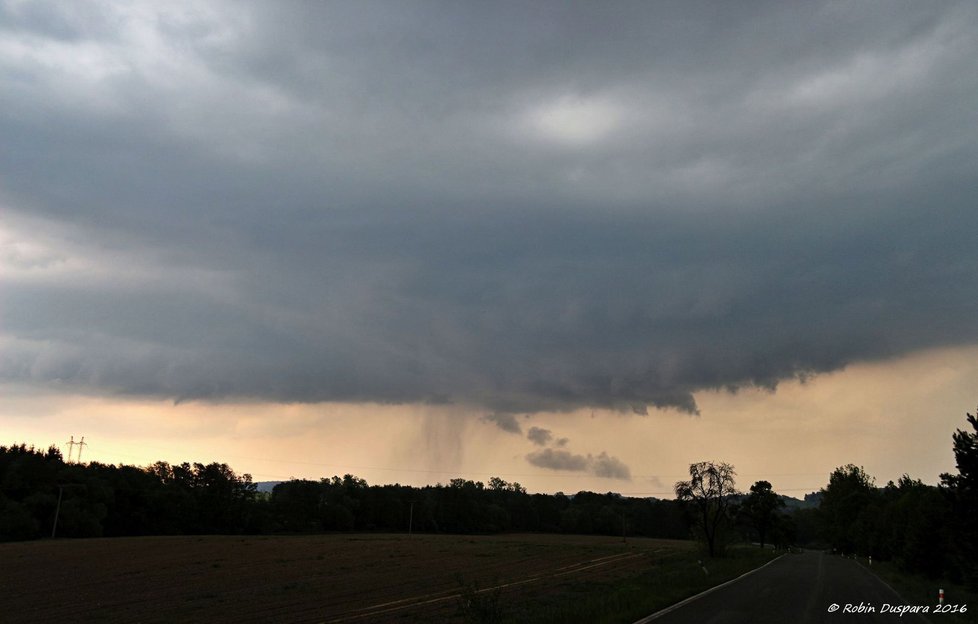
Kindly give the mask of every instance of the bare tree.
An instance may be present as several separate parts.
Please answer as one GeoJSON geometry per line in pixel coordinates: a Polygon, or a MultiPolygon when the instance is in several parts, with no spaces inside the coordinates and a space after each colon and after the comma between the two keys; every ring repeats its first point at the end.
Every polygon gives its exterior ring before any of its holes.
{"type": "Polygon", "coordinates": [[[689,465],[690,480],[677,482],[675,488],[677,500],[692,507],[698,528],[706,542],[709,556],[714,557],[718,553],[720,544],[718,540],[724,530],[731,522],[730,511],[731,497],[738,494],[734,484],[735,470],[730,464],[714,462],[700,462],[689,465]]]}

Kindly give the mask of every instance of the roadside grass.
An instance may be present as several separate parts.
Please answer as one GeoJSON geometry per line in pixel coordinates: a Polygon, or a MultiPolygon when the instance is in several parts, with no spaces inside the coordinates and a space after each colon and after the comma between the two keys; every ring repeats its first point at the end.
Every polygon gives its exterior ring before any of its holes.
{"type": "Polygon", "coordinates": [[[978,595],[962,586],[943,579],[930,579],[923,576],[908,573],[901,570],[891,562],[874,562],[870,570],[899,593],[907,604],[930,606],[930,612],[927,616],[929,620],[950,623],[972,623],[978,620],[978,595]],[[944,604],[950,609],[950,605],[967,606],[967,611],[963,613],[949,611],[935,614],[935,608],[938,604],[938,592],[942,587],[945,593],[944,604]]]}
{"type": "Polygon", "coordinates": [[[628,577],[608,581],[568,580],[562,586],[561,591],[538,597],[519,605],[504,607],[503,617],[499,621],[508,624],[570,624],[574,623],[603,624],[630,623],[698,593],[737,577],[770,561],[776,557],[774,551],[751,547],[732,547],[725,558],[711,560],[693,551],[683,552],[672,551],[652,560],[646,570],[628,577]],[[699,561],[701,557],[709,573],[705,573],[699,561]]]}

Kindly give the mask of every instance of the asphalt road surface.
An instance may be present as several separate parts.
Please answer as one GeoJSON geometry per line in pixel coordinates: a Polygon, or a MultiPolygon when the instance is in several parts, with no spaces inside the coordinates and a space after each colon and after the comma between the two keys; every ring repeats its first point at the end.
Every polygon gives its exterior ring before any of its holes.
{"type": "MultiPolygon", "coordinates": [[[[907,604],[889,587],[856,561],[819,552],[785,555],[761,569],[738,580],[679,606],[661,612],[639,621],[657,624],[806,624],[829,623],[835,624],[883,622],[916,624],[941,621],[941,614],[925,616],[908,612],[902,615],[896,610],[907,604]]],[[[927,606],[933,611],[937,600],[927,606]]]]}

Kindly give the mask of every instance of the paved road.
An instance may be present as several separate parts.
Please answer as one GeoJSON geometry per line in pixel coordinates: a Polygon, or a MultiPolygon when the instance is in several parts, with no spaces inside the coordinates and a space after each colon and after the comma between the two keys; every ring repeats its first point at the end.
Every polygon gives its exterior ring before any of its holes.
{"type": "MultiPolygon", "coordinates": [[[[930,621],[917,614],[883,612],[883,605],[899,606],[906,604],[895,592],[854,560],[816,552],[783,556],[769,565],[739,580],[648,621],[658,624],[809,624],[828,623],[833,624],[881,622],[918,624],[930,621]],[[875,612],[846,612],[847,605],[855,609],[861,604],[875,608],[875,612]],[[830,605],[838,605],[838,610],[829,613],[830,605]]],[[[933,621],[938,622],[941,615],[930,615],[933,621]]]]}

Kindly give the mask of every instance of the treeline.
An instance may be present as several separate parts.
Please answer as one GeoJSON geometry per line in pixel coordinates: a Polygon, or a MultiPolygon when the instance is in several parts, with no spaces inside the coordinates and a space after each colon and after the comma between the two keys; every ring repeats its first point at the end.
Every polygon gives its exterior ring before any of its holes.
{"type": "Polygon", "coordinates": [[[691,465],[691,481],[676,483],[680,501],[631,498],[612,493],[528,494],[522,486],[494,477],[485,483],[453,478],[448,484],[420,487],[396,485],[371,486],[353,475],[317,480],[291,480],[276,485],[271,493],[259,493],[249,474],[238,475],[224,463],[171,465],[161,461],[146,467],[67,463],[55,446],[44,451],[23,445],[0,446],[0,540],[25,540],[53,535],[71,537],[185,534],[258,534],[351,531],[482,533],[520,531],[703,539],[722,553],[722,544],[740,541],[833,548],[838,552],[891,560],[907,571],[978,585],[978,419],[966,415],[973,431],[957,431],[952,438],[958,474],[944,474],[938,487],[905,476],[880,488],[862,468],[850,464],[836,469],[817,496],[818,508],[789,509],[767,481],[758,481],[743,495],[734,488],[732,466],[707,462],[691,465]]]}
{"type": "Polygon", "coordinates": [[[890,482],[883,487],[876,487],[874,479],[861,468],[851,464],[835,469],[822,493],[822,499],[817,515],[822,535],[836,552],[869,556],[879,560],[891,560],[904,570],[935,578],[946,578],[978,588],[978,459],[978,419],[969,413],[966,417],[974,432],[957,430],[952,439],[958,474],[942,474],[940,486],[930,486],[904,475],[896,483],[890,482]]]}
{"type": "Polygon", "coordinates": [[[623,530],[629,535],[687,539],[691,531],[683,511],[675,502],[582,492],[572,496],[529,494],[519,484],[492,477],[487,484],[457,478],[444,485],[417,487],[397,485],[372,486],[352,475],[319,480],[293,480],[277,484],[270,494],[259,493],[249,474],[237,475],[226,463],[170,465],[162,461],[145,468],[121,465],[66,463],[57,447],[43,451],[24,445],[0,446],[0,540],[23,540],[49,536],[75,537],[192,534],[240,534],[305,533],[329,531],[363,531],[477,533],[517,531],[620,535],[623,530]]]}
{"type": "Polygon", "coordinates": [[[293,480],[275,485],[268,502],[279,530],[303,532],[328,530],[362,530],[443,532],[456,533],[490,533],[517,531],[619,535],[625,530],[627,534],[684,539],[688,537],[689,531],[681,509],[672,501],[630,498],[613,493],[599,494],[582,491],[571,497],[563,494],[529,494],[517,483],[509,483],[497,477],[489,479],[488,484],[455,478],[446,485],[415,487],[397,485],[369,486],[362,480],[348,475],[319,481],[293,480]]]}
{"type": "Polygon", "coordinates": [[[24,445],[14,445],[9,447],[0,446],[0,540],[22,540],[48,536],[81,537],[252,532],[256,528],[258,495],[249,475],[237,475],[225,464],[185,464],[173,466],[161,461],[147,468],[119,465],[66,463],[56,446],[43,451],[24,445]]]}
{"type": "Polygon", "coordinates": [[[875,487],[874,479],[859,467],[848,465],[834,470],[826,487],[820,513],[824,534],[833,548],[839,552],[873,557],[878,560],[893,560],[905,569],[936,577],[957,568],[954,555],[954,512],[950,492],[945,489],[925,484],[906,475],[882,488],[875,487]]]}

